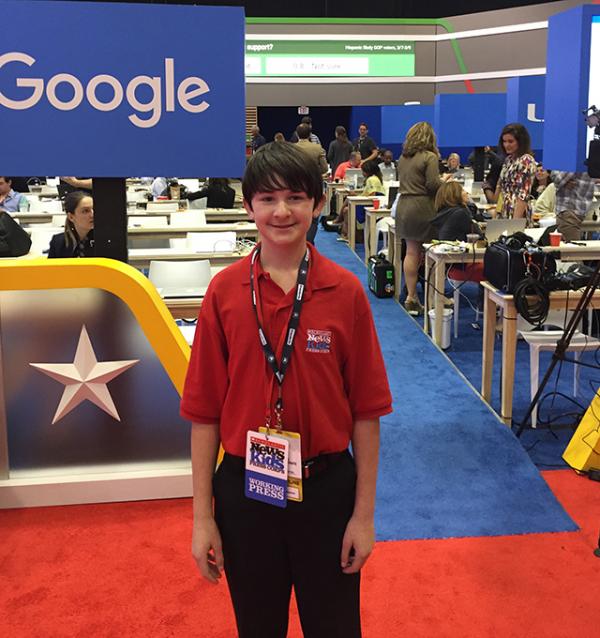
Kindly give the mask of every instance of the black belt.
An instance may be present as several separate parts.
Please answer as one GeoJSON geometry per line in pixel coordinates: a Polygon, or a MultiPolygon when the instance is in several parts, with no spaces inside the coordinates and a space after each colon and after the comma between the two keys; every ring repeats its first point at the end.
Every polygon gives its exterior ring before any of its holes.
{"type": "MultiPolygon", "coordinates": [[[[326,471],[336,464],[345,457],[350,459],[351,455],[348,449],[340,452],[328,453],[313,457],[303,462],[302,469],[303,479],[307,479],[312,478],[326,471]]],[[[234,470],[241,473],[245,468],[245,459],[225,452],[222,462],[223,467],[234,470]]]]}

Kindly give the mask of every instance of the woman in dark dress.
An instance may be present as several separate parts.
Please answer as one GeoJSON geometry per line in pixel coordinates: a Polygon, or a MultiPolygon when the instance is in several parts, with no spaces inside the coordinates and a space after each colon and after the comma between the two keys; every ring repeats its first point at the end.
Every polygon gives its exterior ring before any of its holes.
{"type": "Polygon", "coordinates": [[[197,192],[189,193],[185,196],[190,202],[202,198],[207,198],[206,208],[220,208],[229,209],[233,208],[235,199],[235,190],[229,186],[229,178],[209,178],[206,186],[197,192]]]}
{"type": "Polygon", "coordinates": [[[91,257],[95,256],[93,232],[94,224],[93,198],[80,190],[69,193],[65,198],[64,205],[66,216],[64,232],[53,236],[50,242],[48,258],[91,257]]]}

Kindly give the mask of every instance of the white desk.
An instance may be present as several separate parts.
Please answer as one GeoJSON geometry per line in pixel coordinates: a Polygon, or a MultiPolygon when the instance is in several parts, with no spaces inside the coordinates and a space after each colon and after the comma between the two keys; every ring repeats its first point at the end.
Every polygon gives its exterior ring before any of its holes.
{"type": "Polygon", "coordinates": [[[256,224],[247,222],[240,222],[233,224],[209,224],[201,226],[190,226],[182,227],[172,226],[150,227],[128,227],[128,236],[138,238],[154,238],[159,239],[184,237],[189,233],[221,232],[232,231],[239,237],[258,238],[258,231],[256,224]]]}
{"type": "Polygon", "coordinates": [[[151,260],[163,260],[182,261],[207,259],[211,262],[211,266],[216,265],[224,266],[232,264],[246,256],[249,252],[216,253],[212,252],[210,253],[190,252],[166,248],[145,249],[137,248],[133,248],[128,250],[128,260],[130,264],[136,268],[141,269],[148,268],[151,260]]]}
{"type": "Polygon", "coordinates": [[[366,214],[364,233],[365,259],[365,263],[368,263],[370,256],[377,254],[377,237],[376,226],[378,221],[383,218],[391,216],[391,209],[383,208],[376,209],[368,206],[365,210],[366,214]]]}
{"type": "Polygon", "coordinates": [[[360,205],[367,206],[372,204],[374,197],[372,196],[367,197],[361,196],[347,196],[348,208],[348,240],[350,248],[355,252],[356,244],[356,207],[360,205]]]}

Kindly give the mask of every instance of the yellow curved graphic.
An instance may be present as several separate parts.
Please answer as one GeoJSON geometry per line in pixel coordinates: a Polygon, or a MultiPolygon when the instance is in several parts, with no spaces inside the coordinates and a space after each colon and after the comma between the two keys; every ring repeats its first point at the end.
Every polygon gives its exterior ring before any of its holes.
{"type": "Polygon", "coordinates": [[[69,259],[41,259],[30,259],[0,260],[0,291],[94,288],[105,290],[120,298],[131,310],[176,389],[181,396],[190,356],[190,349],[164,302],[148,279],[133,267],[115,260],[103,258],[69,259]]]}

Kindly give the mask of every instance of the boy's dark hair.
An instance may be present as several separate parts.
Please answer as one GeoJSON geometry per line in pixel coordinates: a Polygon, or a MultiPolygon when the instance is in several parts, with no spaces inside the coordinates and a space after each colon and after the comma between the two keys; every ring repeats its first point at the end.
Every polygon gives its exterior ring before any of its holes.
{"type": "Polygon", "coordinates": [[[316,208],[323,196],[323,186],[322,177],[317,163],[294,144],[287,142],[271,142],[259,148],[257,152],[248,161],[242,184],[243,198],[252,211],[252,199],[258,192],[271,192],[288,189],[294,192],[304,192],[309,198],[313,199],[313,208],[316,208]]]}

